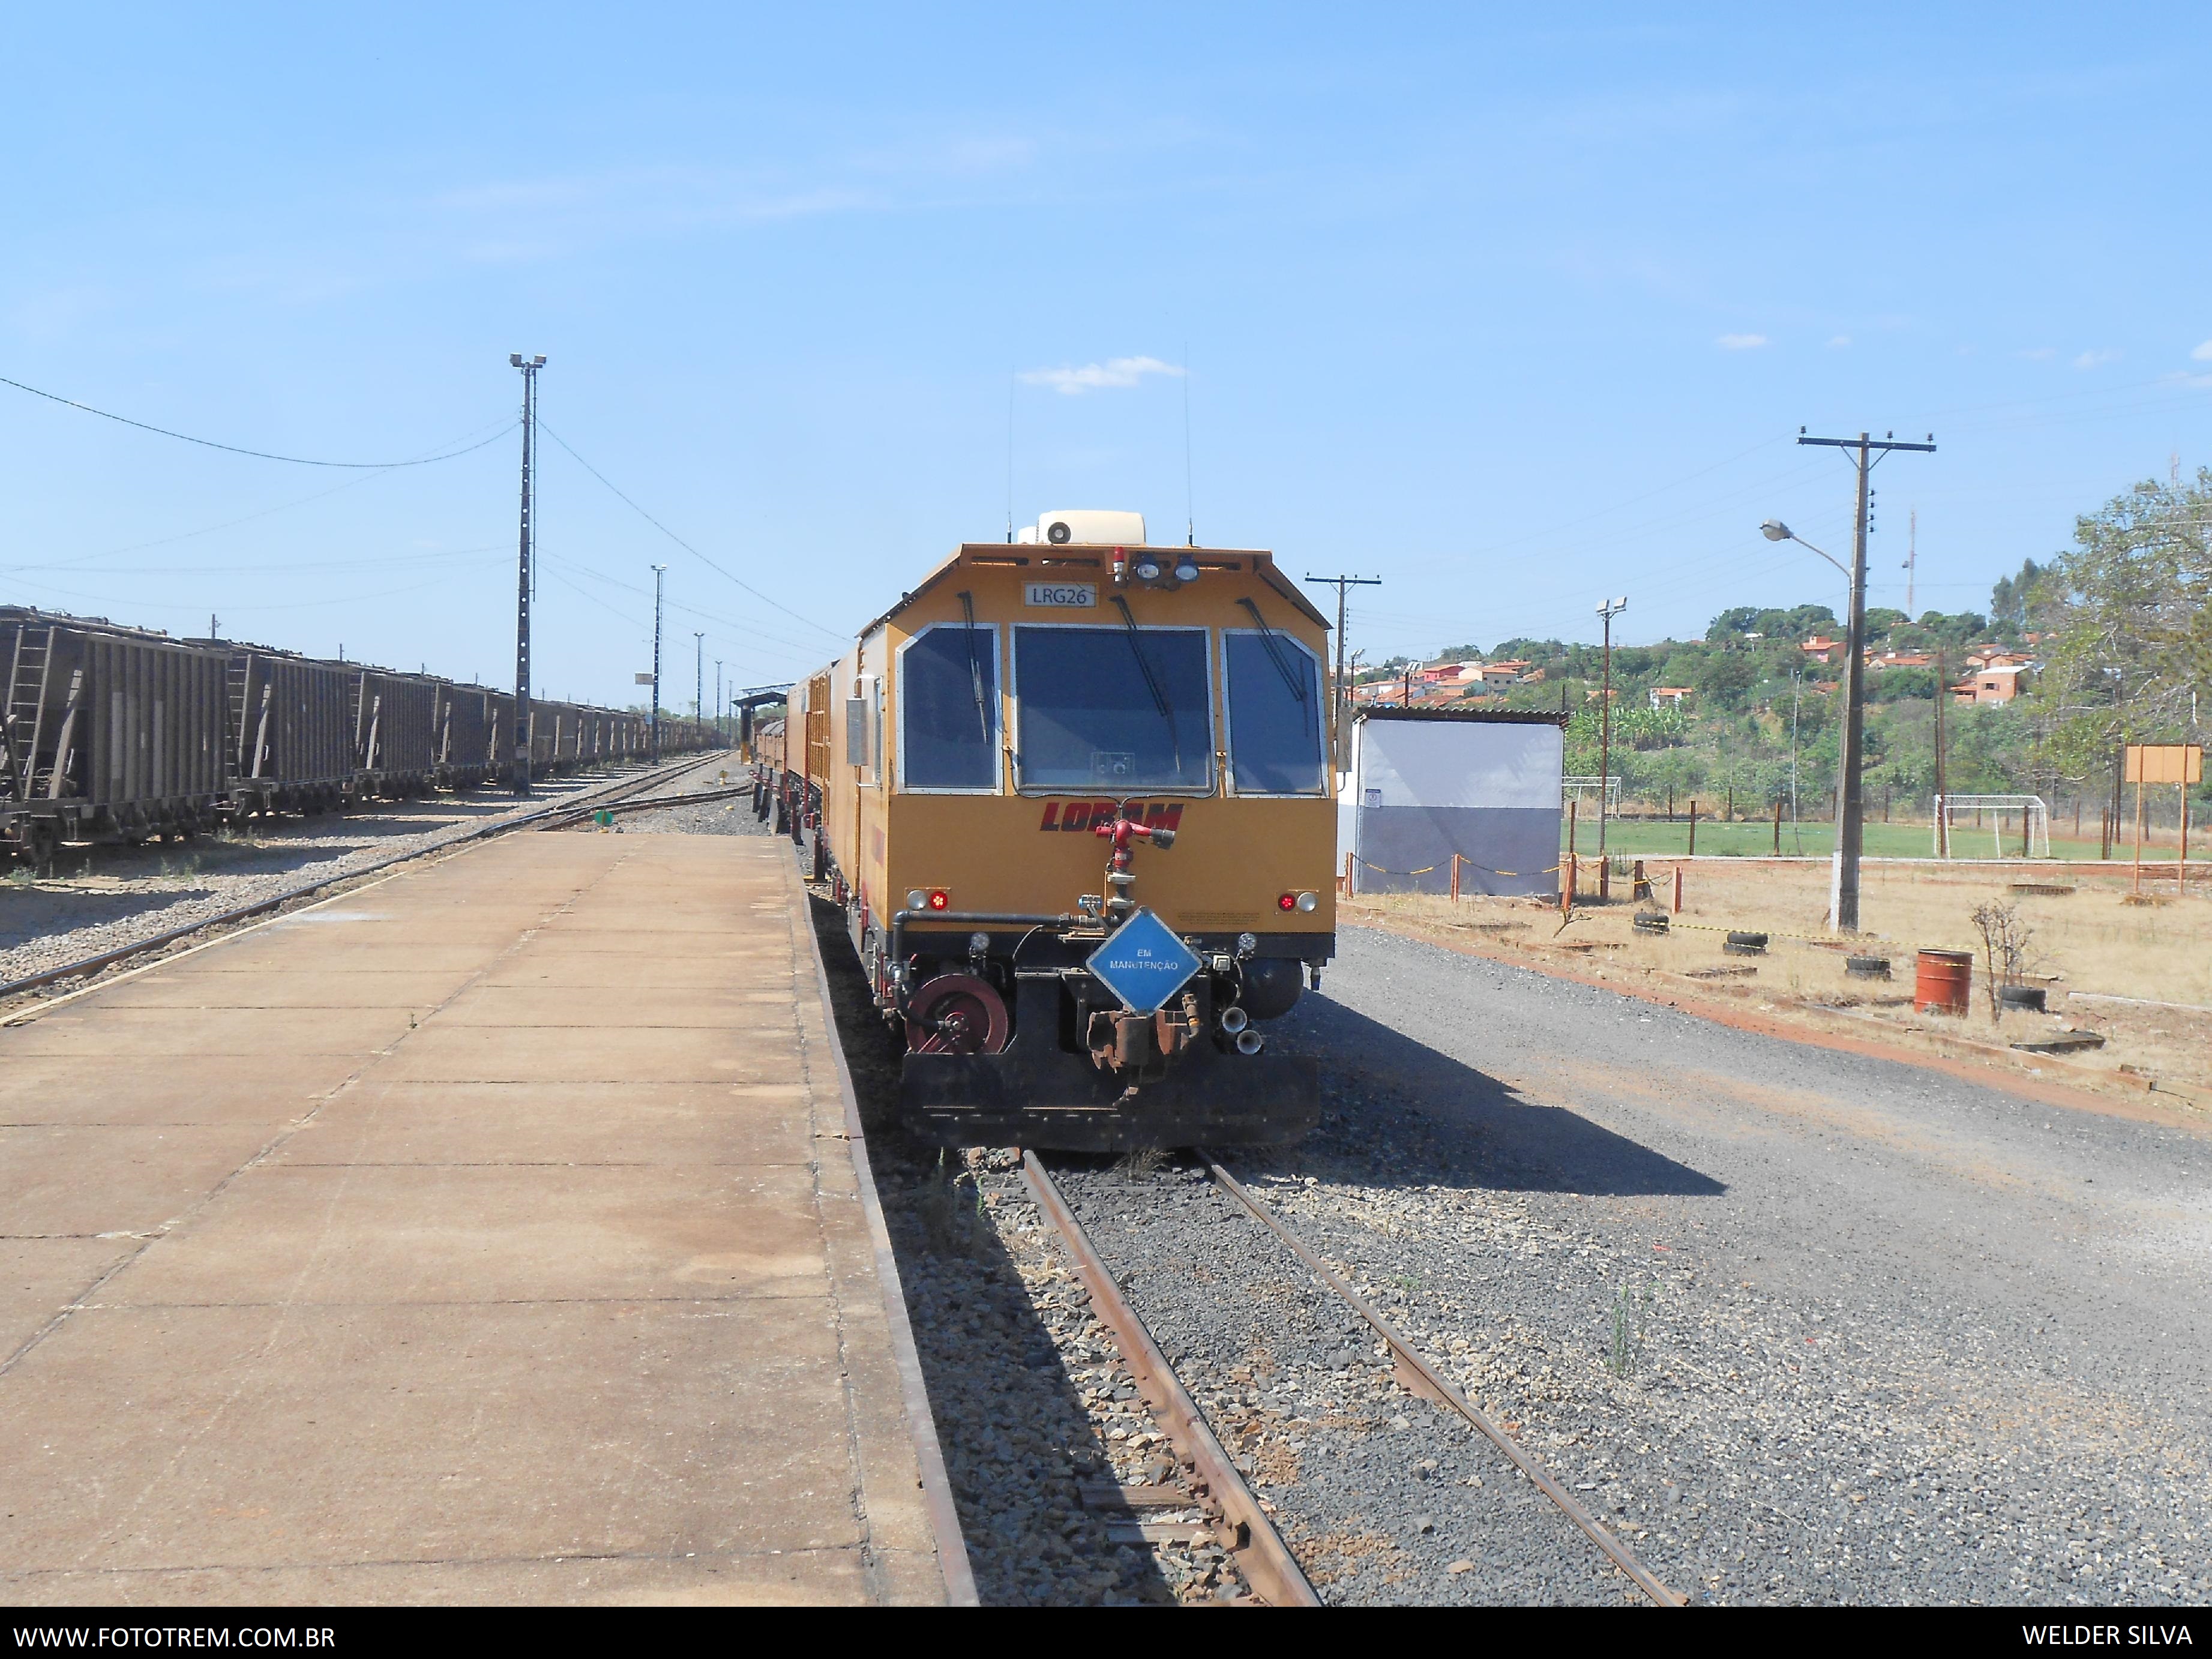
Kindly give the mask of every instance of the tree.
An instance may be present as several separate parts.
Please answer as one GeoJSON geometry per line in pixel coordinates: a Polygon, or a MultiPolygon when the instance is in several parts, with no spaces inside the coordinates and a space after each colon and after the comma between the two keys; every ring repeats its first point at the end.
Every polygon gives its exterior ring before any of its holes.
{"type": "Polygon", "coordinates": [[[2054,636],[2045,646],[2045,665],[2027,701],[2042,731],[2042,758],[2067,775],[2080,778],[2105,770],[2116,743],[2181,738],[2191,726],[2197,701],[2212,690],[2212,470],[2201,468],[2189,485],[2172,486],[2148,480],[2077,521],[2075,544],[2039,575],[2034,598],[2054,636]]]}
{"type": "Polygon", "coordinates": [[[1990,616],[1997,623],[2016,630],[2027,628],[2032,593],[2042,569],[2033,558],[2027,558],[2016,577],[2000,578],[1992,588],[1990,616]]]}
{"type": "Polygon", "coordinates": [[[1908,623],[1910,619],[1904,611],[1885,607],[1869,607],[1865,613],[1865,637],[1870,641],[1884,639],[1897,627],[1908,623]]]}

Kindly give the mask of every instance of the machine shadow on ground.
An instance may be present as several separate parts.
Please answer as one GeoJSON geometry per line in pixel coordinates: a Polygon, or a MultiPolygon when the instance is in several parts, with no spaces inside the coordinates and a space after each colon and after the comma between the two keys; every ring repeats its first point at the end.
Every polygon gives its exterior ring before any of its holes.
{"type": "Polygon", "coordinates": [[[1431,1185],[1601,1196],[1720,1196],[1728,1189],[1718,1181],[1566,1109],[1529,1102],[1508,1085],[1320,994],[1308,994],[1289,1016],[1268,1028],[1271,1042],[1322,1062],[1324,1110],[1321,1126],[1301,1144],[1237,1152],[1237,1168],[1283,1175],[1322,1174],[1383,1186],[1431,1185]]]}
{"type": "MultiPolygon", "coordinates": [[[[900,1048],[874,1007],[836,906],[810,896],[811,914],[829,981],[838,1033],[850,1069],[881,1203],[914,1324],[916,1346],[981,1600],[986,1604],[1027,1604],[1041,1599],[1016,1571],[1043,1564],[1035,1531],[1008,1530],[1009,1498],[1028,1503],[1063,1485],[1074,1510],[1073,1481],[1111,1474],[1108,1453],[1000,1234],[976,1213],[977,1190],[961,1156],[911,1142],[896,1126],[900,1048]],[[1024,1453],[1012,1437],[1025,1431],[1045,1443],[1042,1451],[1024,1453]]],[[[1091,1542],[1069,1537],[1073,1554],[1049,1562],[1057,1601],[1096,1599],[1098,1579],[1110,1575],[1116,1596],[1166,1604],[1176,1600],[1148,1551],[1105,1544],[1102,1527],[1091,1528],[1091,1542]]]]}

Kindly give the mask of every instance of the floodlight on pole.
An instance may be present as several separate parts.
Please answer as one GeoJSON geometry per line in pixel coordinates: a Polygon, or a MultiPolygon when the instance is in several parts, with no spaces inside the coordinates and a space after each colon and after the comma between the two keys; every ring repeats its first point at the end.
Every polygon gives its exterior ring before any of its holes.
{"type": "Polygon", "coordinates": [[[659,724],[661,697],[660,688],[662,657],[663,579],[668,566],[653,563],[655,609],[653,650],[652,712],[650,723],[653,758],[658,763],[661,752],[659,724]]]}
{"type": "Polygon", "coordinates": [[[534,465],[536,414],[536,374],[547,360],[542,354],[526,359],[521,353],[511,353],[509,361],[523,375],[522,444],[518,572],[517,639],[513,740],[509,779],[514,794],[527,797],[532,789],[532,605],[535,585],[534,560],[534,465]]]}

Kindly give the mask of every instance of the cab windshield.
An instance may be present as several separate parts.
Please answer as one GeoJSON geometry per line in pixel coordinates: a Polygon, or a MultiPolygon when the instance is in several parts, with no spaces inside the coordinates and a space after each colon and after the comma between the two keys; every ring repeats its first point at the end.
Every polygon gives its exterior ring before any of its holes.
{"type": "Polygon", "coordinates": [[[1024,787],[1076,791],[1205,791],[1212,788],[1213,744],[1207,632],[1201,629],[1021,625],[1013,629],[1020,785],[1024,787]]]}

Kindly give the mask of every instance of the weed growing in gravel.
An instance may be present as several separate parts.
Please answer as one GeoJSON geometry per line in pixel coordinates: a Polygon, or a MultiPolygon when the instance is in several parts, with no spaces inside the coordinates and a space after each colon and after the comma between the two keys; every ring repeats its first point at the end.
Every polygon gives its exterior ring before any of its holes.
{"type": "Polygon", "coordinates": [[[1139,1147],[1126,1152],[1115,1164],[1115,1173],[1123,1180],[1148,1178],[1164,1164],[1166,1156],[1164,1150],[1158,1147],[1139,1147]]]}
{"type": "Polygon", "coordinates": [[[1648,1314],[1653,1297],[1650,1285],[1639,1279],[1633,1286],[1626,1277],[1620,1286],[1613,1308],[1612,1350],[1608,1358],[1608,1368],[1615,1376],[1626,1379],[1634,1375],[1640,1365],[1645,1342],[1648,1314]]]}
{"type": "Polygon", "coordinates": [[[947,1255],[970,1254],[988,1224],[982,1188],[964,1166],[955,1168],[949,1164],[945,1152],[940,1149],[937,1162],[915,1193],[914,1209],[933,1253],[947,1255]],[[975,1187],[972,1212],[961,1203],[960,1186],[964,1179],[975,1187]]]}
{"type": "Polygon", "coordinates": [[[7,880],[10,885],[20,887],[31,885],[34,879],[34,873],[28,866],[17,865],[8,870],[7,880]]]}

